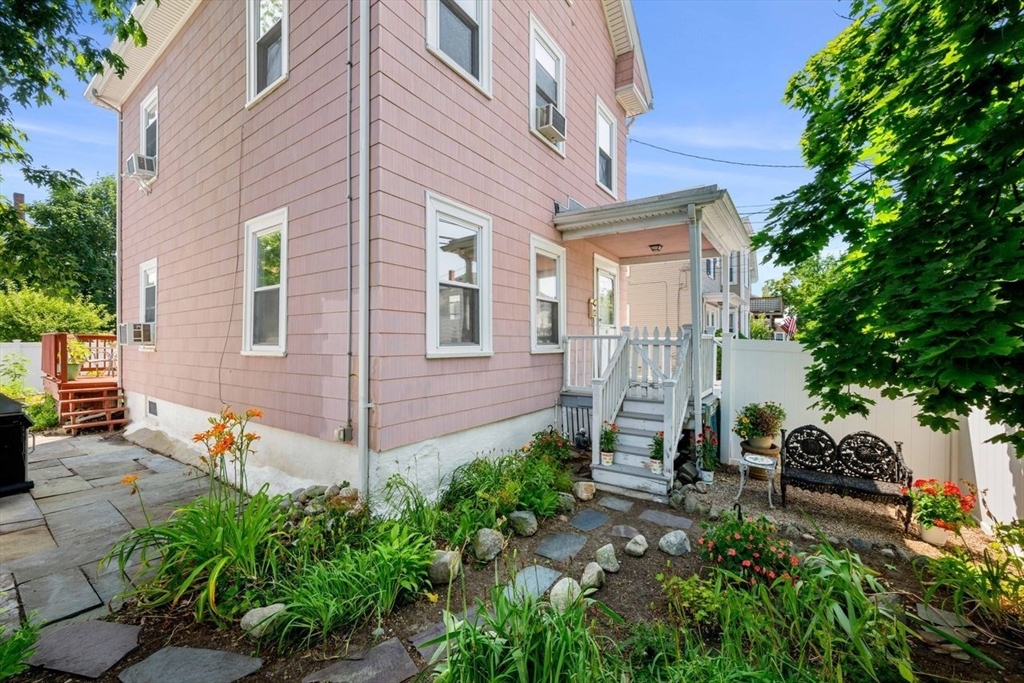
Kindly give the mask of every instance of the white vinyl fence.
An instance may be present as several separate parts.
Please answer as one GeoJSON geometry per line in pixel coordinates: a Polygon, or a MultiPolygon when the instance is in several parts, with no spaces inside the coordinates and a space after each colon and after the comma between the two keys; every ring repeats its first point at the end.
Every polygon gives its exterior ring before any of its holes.
{"type": "Polygon", "coordinates": [[[1024,464],[1007,444],[986,443],[988,438],[1005,430],[1004,425],[990,425],[979,411],[961,419],[959,430],[947,435],[922,426],[916,420],[917,409],[910,399],[892,400],[882,397],[878,390],[862,389],[857,391],[877,401],[868,417],[838,418],[827,424],[822,419],[822,412],[810,407],[813,402],[805,390],[805,371],[812,359],[799,343],[735,339],[727,334],[723,340],[721,441],[723,458],[734,464],[740,459],[739,437],[731,433],[735,414],[748,403],[772,400],[780,403],[788,415],[782,427],[787,430],[813,423],[823,428],[838,442],[844,435],[863,430],[876,434],[891,444],[901,441],[905,460],[916,478],[965,479],[988,491],[986,498],[989,507],[999,520],[1007,521],[1024,516],[1024,464]]]}
{"type": "Polygon", "coordinates": [[[41,342],[26,342],[14,341],[10,342],[0,343],[0,358],[8,354],[18,354],[28,359],[28,367],[24,381],[26,386],[42,391],[42,371],[41,366],[42,346],[41,342]]]}

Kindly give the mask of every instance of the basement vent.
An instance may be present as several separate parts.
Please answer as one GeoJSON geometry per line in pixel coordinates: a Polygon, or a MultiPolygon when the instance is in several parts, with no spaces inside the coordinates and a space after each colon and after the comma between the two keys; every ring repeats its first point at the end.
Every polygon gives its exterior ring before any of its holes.
{"type": "Polygon", "coordinates": [[[158,416],[158,410],[157,405],[155,401],[149,400],[147,403],[147,412],[149,416],[156,417],[158,416]]]}

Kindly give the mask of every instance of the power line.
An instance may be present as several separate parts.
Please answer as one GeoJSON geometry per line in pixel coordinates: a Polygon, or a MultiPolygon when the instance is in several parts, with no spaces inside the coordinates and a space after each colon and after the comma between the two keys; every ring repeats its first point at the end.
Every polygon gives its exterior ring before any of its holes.
{"type": "Polygon", "coordinates": [[[642,141],[631,137],[629,141],[638,144],[665,152],[685,157],[712,162],[749,167],[805,169],[805,165],[795,165],[767,164],[743,162],[719,159],[692,154],[670,149],[642,141]]]}

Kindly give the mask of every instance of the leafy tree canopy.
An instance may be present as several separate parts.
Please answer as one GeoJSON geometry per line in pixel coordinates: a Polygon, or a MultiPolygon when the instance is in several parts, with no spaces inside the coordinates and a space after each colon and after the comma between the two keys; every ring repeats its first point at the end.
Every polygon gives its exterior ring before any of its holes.
{"type": "MultiPolygon", "coordinates": [[[[0,0],[0,163],[18,166],[26,180],[35,185],[54,189],[78,184],[81,176],[75,171],[60,171],[35,166],[24,145],[29,139],[16,125],[12,106],[39,107],[51,104],[54,98],[66,98],[67,94],[56,69],[69,68],[83,83],[108,66],[122,77],[126,69],[123,59],[107,48],[102,48],[81,30],[88,24],[101,24],[120,40],[131,40],[140,45],[145,45],[145,34],[129,9],[131,4],[125,0],[0,0]]],[[[17,219],[6,198],[0,198],[0,222],[11,224],[17,219]]]]}
{"type": "Polygon", "coordinates": [[[990,420],[1011,427],[995,440],[1013,443],[1024,454],[1024,145],[1021,123],[1024,119],[1024,5],[1018,0],[853,0],[852,23],[791,80],[785,100],[807,114],[802,153],[815,175],[812,181],[784,197],[769,216],[768,230],[756,240],[778,264],[795,265],[818,253],[838,235],[850,248],[836,277],[814,301],[813,314],[818,323],[803,339],[815,358],[807,376],[808,389],[830,416],[868,413],[871,401],[849,389],[853,385],[881,388],[885,397],[911,396],[920,407],[922,424],[947,432],[956,427],[955,415],[982,407],[990,420]]]}
{"type": "Polygon", "coordinates": [[[762,296],[780,296],[789,313],[798,317],[798,336],[802,336],[817,323],[814,317],[814,303],[837,276],[840,264],[840,258],[836,256],[812,256],[787,270],[780,278],[766,281],[762,288],[762,296]]]}
{"type": "Polygon", "coordinates": [[[42,334],[50,332],[68,332],[77,334],[110,333],[114,327],[114,317],[96,305],[79,299],[68,300],[63,298],[51,297],[35,289],[12,289],[8,291],[0,290],[0,341],[7,342],[17,339],[24,341],[39,341],[42,334]]]}
{"type": "Polygon", "coordinates": [[[113,313],[115,309],[116,184],[113,176],[105,176],[88,185],[73,187],[60,186],[53,188],[47,201],[28,204],[25,211],[32,222],[17,221],[4,230],[0,227],[0,279],[6,283],[33,287],[50,295],[71,299],[81,297],[113,313]]]}

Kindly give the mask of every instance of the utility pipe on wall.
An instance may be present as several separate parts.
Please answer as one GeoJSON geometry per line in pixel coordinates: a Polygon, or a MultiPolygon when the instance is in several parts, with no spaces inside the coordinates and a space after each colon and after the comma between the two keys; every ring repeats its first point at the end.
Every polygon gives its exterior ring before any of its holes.
{"type": "Polygon", "coordinates": [[[370,477],[369,436],[368,424],[371,405],[369,401],[369,333],[370,325],[369,262],[370,258],[369,237],[369,131],[370,33],[369,19],[370,13],[370,0],[360,0],[359,23],[360,27],[359,50],[359,263],[359,337],[358,360],[358,389],[359,411],[357,418],[357,443],[363,495],[368,497],[370,477]]]}

